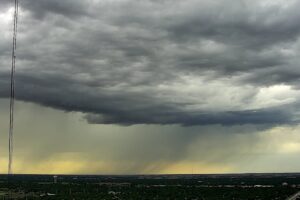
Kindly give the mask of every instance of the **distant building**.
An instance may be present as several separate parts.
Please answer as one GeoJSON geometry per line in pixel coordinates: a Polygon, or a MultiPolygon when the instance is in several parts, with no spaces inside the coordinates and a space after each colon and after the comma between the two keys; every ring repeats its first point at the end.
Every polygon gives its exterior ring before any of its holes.
{"type": "Polygon", "coordinates": [[[56,175],[53,176],[54,182],[56,185],[57,181],[58,176],[56,175]]]}
{"type": "Polygon", "coordinates": [[[288,183],[287,182],[283,182],[282,185],[283,186],[288,186],[288,183]]]}

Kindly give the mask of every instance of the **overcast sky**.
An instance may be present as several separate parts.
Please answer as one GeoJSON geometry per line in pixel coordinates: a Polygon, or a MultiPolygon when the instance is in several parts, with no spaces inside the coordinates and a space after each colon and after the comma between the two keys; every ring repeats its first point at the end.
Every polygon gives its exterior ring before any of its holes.
{"type": "MultiPolygon", "coordinates": [[[[14,171],[20,173],[214,173],[245,172],[291,172],[300,170],[300,108],[300,24],[300,0],[111,0],[20,0],[20,7],[16,75],[16,86],[15,157],[14,171]]],[[[0,5],[0,120],[1,135],[0,172],[6,172],[7,152],[8,105],[12,38],[12,23],[13,5],[11,0],[1,0],[0,5]]]]}

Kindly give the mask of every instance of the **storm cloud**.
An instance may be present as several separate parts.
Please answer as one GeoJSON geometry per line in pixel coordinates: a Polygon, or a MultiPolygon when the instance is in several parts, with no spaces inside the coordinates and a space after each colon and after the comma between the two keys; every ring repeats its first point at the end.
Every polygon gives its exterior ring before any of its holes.
{"type": "MultiPolygon", "coordinates": [[[[70,0],[40,1],[21,0],[18,40],[16,84],[16,96],[18,100],[31,102],[66,111],[77,111],[85,114],[85,118],[90,123],[130,125],[135,124],[178,124],[188,126],[217,124],[228,125],[251,124],[293,124],[299,122],[299,109],[300,97],[299,86],[300,70],[299,66],[300,44],[300,15],[298,10],[300,2],[291,0],[287,1],[243,1],[223,0],[219,1],[173,0],[156,1],[152,0],[138,1],[124,0],[104,1],[90,0],[86,1],[70,0]]],[[[0,97],[9,98],[9,78],[11,42],[11,19],[12,15],[11,2],[6,0],[0,3],[1,16],[0,23],[1,27],[0,50],[0,97]]]]}

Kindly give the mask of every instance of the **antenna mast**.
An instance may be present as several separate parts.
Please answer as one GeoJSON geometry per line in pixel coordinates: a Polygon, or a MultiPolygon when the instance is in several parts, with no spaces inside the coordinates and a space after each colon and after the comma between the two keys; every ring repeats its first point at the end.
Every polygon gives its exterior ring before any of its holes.
{"type": "Polygon", "coordinates": [[[13,154],[13,139],[14,111],[15,88],[15,67],[17,41],[17,35],[18,15],[18,10],[19,4],[18,0],[15,0],[14,3],[14,14],[13,19],[14,17],[13,28],[13,35],[12,54],[11,74],[10,92],[10,112],[9,131],[9,151],[8,170],[8,174],[12,174],[13,154]]]}

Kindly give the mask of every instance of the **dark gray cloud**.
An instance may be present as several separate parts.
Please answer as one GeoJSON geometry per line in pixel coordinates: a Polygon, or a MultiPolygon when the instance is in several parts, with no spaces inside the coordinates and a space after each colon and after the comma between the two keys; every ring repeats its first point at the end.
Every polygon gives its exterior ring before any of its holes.
{"type": "MultiPolygon", "coordinates": [[[[300,28],[299,23],[300,15],[297,9],[300,5],[299,1],[253,1],[249,2],[228,0],[214,1],[198,1],[194,0],[182,1],[134,1],[126,0],[104,1],[42,1],[22,0],[21,6],[16,83],[16,95],[18,99],[68,111],[78,111],[86,114],[86,119],[91,123],[120,124],[126,125],[137,124],[170,124],[193,125],[216,124],[230,125],[241,124],[288,124],[298,122],[297,106],[300,99],[298,88],[300,78],[299,63],[300,44],[299,40],[300,28]]],[[[0,97],[9,97],[10,32],[11,26],[7,20],[0,20],[2,27],[1,33],[6,36],[0,40],[0,97]]],[[[8,0],[0,4],[2,16],[10,17],[8,0]]]]}
{"type": "Polygon", "coordinates": [[[129,115],[123,116],[121,114],[97,116],[91,115],[87,115],[86,119],[91,123],[115,124],[113,123],[122,124],[148,123],[153,124],[180,124],[188,126],[191,125],[199,125],[219,124],[226,125],[249,124],[264,124],[268,123],[273,124],[294,123],[292,114],[279,110],[255,110],[243,111],[229,112],[207,113],[186,113],[176,112],[176,108],[173,108],[171,113],[166,109],[160,109],[160,107],[155,107],[160,110],[156,111],[154,110],[146,110],[142,113],[134,112],[133,116],[129,115]],[[144,113],[144,112],[153,114],[152,115],[148,115],[144,113]]]}
{"type": "Polygon", "coordinates": [[[25,1],[21,2],[23,8],[30,11],[34,16],[36,18],[42,19],[43,20],[46,15],[51,14],[56,14],[69,17],[75,17],[88,14],[87,13],[86,9],[86,5],[90,3],[88,2],[81,1],[75,0],[77,1],[67,0],[62,1],[56,0],[50,1],[44,0],[41,0],[32,5],[32,1],[25,1]]]}

